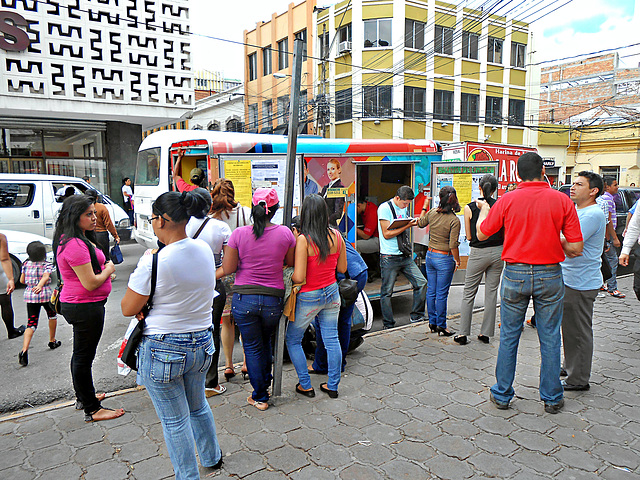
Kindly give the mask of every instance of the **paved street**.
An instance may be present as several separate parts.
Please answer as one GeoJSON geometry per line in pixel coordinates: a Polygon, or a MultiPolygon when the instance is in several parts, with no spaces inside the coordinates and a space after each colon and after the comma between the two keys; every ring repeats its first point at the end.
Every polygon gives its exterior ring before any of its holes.
{"type": "MultiPolygon", "coordinates": [[[[271,408],[263,413],[245,403],[251,387],[238,376],[227,384],[228,392],[210,399],[226,461],[221,472],[201,471],[203,478],[291,479],[334,478],[350,479],[495,478],[621,479],[640,478],[640,415],[638,302],[630,296],[620,301],[607,296],[596,301],[596,348],[590,392],[566,392],[566,408],[558,415],[545,414],[537,392],[539,363],[536,331],[528,326],[523,333],[515,387],[517,396],[510,410],[498,411],[488,400],[488,387],[493,383],[497,340],[488,345],[475,341],[463,347],[428,332],[425,324],[372,334],[351,357],[340,386],[340,398],[332,401],[317,389],[324,377],[312,377],[318,395],[311,400],[292,393],[296,380],[291,365],[285,365],[284,396],[275,400],[271,408]]],[[[157,417],[145,390],[112,394],[104,403],[110,407],[124,407],[128,414],[114,421],[87,424],[69,402],[5,416],[0,421],[0,479],[153,479],[172,478],[172,470],[157,417]]],[[[620,280],[621,290],[631,293],[631,278],[620,280]]],[[[476,313],[473,332],[474,339],[481,318],[476,313]]]]}

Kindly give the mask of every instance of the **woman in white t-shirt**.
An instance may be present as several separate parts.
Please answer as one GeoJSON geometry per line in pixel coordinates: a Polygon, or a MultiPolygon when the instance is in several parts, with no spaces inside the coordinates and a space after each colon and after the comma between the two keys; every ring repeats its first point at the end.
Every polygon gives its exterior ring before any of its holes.
{"type": "Polygon", "coordinates": [[[122,181],[123,182],[122,191],[124,203],[124,209],[129,217],[132,227],[134,222],[133,211],[133,191],[131,186],[132,182],[129,177],[124,177],[122,181]]]}
{"type": "MultiPolygon", "coordinates": [[[[231,236],[231,230],[227,224],[208,215],[200,218],[199,214],[190,218],[186,228],[186,233],[191,238],[196,238],[205,241],[210,248],[214,256],[216,269],[222,265],[222,251],[231,236]]],[[[224,282],[216,281],[216,295],[214,299],[212,310],[213,332],[215,351],[211,365],[206,375],[205,390],[207,397],[221,394],[226,391],[226,387],[219,384],[218,371],[218,366],[220,346],[220,329],[221,319],[226,299],[224,282]]],[[[206,190],[202,191],[207,195],[203,198],[208,199],[208,212],[211,205],[211,197],[206,190]]]]}
{"type": "MultiPolygon", "coordinates": [[[[229,226],[232,232],[237,228],[252,224],[251,217],[251,210],[247,207],[243,207],[235,199],[235,192],[233,184],[229,179],[220,178],[214,182],[211,195],[212,199],[211,215],[225,223],[229,226]]],[[[233,351],[235,340],[235,326],[231,314],[233,287],[235,280],[235,274],[231,274],[219,279],[225,285],[226,299],[222,315],[221,340],[225,356],[225,367],[224,374],[228,382],[235,374],[233,361],[233,351]]],[[[243,365],[241,371],[244,377],[247,373],[246,362],[243,355],[243,365]]]]}
{"type": "MultiPolygon", "coordinates": [[[[208,209],[207,192],[199,189],[192,192],[165,192],[153,203],[150,221],[157,237],[165,245],[157,254],[157,279],[152,308],[145,318],[146,324],[138,351],[137,383],[146,387],[162,424],[165,439],[176,477],[180,479],[200,479],[195,451],[196,445],[201,463],[205,467],[220,468],[222,464],[222,453],[218,443],[213,415],[205,396],[205,376],[211,364],[214,351],[211,323],[215,284],[215,263],[211,248],[202,240],[188,238],[185,228],[190,217],[196,215],[203,217],[208,209]]],[[[148,300],[151,288],[152,255],[145,255],[140,260],[129,281],[127,290],[121,304],[124,316],[138,315],[148,300]]]]}

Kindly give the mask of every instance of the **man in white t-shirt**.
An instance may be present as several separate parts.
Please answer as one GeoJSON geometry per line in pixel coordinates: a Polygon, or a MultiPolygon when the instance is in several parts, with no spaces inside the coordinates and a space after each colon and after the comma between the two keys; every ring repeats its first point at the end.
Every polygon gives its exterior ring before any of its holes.
{"type": "Polygon", "coordinates": [[[391,304],[391,298],[396,278],[401,271],[413,286],[413,305],[410,317],[412,322],[419,322],[425,320],[425,310],[426,280],[414,262],[411,254],[407,255],[402,252],[399,247],[398,237],[417,224],[417,218],[402,227],[391,230],[387,228],[394,219],[410,218],[408,210],[415,196],[410,186],[401,186],[398,190],[396,196],[378,207],[378,226],[380,246],[380,262],[382,282],[380,294],[380,299],[384,328],[387,329],[395,326],[391,304]]]}

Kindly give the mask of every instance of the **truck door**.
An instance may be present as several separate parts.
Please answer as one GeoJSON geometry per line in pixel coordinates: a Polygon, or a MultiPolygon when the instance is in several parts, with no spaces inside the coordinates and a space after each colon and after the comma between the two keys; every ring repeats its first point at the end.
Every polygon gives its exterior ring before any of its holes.
{"type": "Polygon", "coordinates": [[[3,229],[33,233],[43,236],[45,235],[44,224],[44,217],[42,191],[43,182],[15,181],[7,181],[0,182],[0,223],[3,229]]]}

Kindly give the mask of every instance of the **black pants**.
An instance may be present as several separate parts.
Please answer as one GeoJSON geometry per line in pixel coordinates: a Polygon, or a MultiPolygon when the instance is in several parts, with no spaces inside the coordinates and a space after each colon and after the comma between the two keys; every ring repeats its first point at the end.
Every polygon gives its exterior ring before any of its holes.
{"type": "Polygon", "coordinates": [[[633,270],[634,272],[634,276],[633,289],[638,300],[640,300],[640,247],[636,246],[635,251],[639,253],[635,255],[634,266],[633,270]]]}
{"type": "Polygon", "coordinates": [[[28,328],[37,329],[41,307],[44,308],[48,318],[53,319],[57,318],[55,310],[50,302],[44,302],[40,303],[26,303],[27,309],[28,322],[27,326],[28,328]]]}
{"type": "Polygon", "coordinates": [[[106,232],[95,232],[97,242],[98,246],[104,254],[107,261],[111,260],[110,259],[109,244],[109,233],[105,231],[106,232]]]}
{"type": "Polygon", "coordinates": [[[213,388],[217,387],[219,383],[218,372],[218,366],[220,351],[220,346],[221,342],[220,335],[221,328],[220,323],[226,299],[226,293],[224,285],[219,279],[216,283],[216,291],[220,294],[215,297],[212,308],[213,336],[215,350],[210,367],[206,375],[205,386],[207,388],[213,388]]]}
{"type": "Polygon", "coordinates": [[[14,313],[12,308],[11,297],[9,294],[4,293],[0,295],[0,305],[2,318],[7,330],[7,334],[11,335],[15,332],[14,321],[14,313]]]}
{"type": "Polygon", "coordinates": [[[77,399],[83,404],[85,413],[92,414],[98,411],[101,407],[101,403],[97,400],[92,377],[92,365],[103,330],[105,313],[105,300],[97,302],[83,303],[61,303],[61,312],[67,322],[73,326],[73,353],[71,359],[71,372],[73,384],[77,399]]]}

